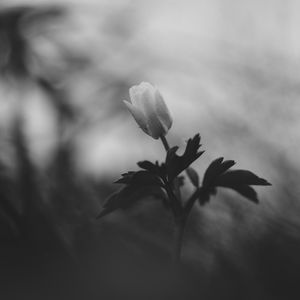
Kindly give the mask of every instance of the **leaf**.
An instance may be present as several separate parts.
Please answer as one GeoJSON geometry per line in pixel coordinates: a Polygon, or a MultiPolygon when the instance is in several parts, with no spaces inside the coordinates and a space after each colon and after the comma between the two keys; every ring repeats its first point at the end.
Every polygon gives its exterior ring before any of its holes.
{"type": "Polygon", "coordinates": [[[160,178],[153,174],[148,171],[139,171],[135,172],[130,172],[122,174],[122,178],[116,181],[115,183],[121,183],[129,185],[144,186],[155,185],[159,186],[163,186],[163,184],[160,178]]]}
{"type": "Polygon", "coordinates": [[[205,152],[203,151],[198,152],[199,149],[201,145],[200,144],[200,135],[196,134],[194,137],[189,139],[187,143],[186,148],[182,156],[178,156],[176,153],[178,149],[178,147],[176,146],[172,148],[167,152],[166,163],[166,168],[169,182],[170,181],[171,181],[183,171],[186,169],[205,152]]]}
{"type": "Polygon", "coordinates": [[[157,175],[162,178],[165,178],[166,176],[165,164],[161,164],[160,166],[157,160],[155,164],[151,163],[153,162],[147,161],[142,161],[137,163],[139,167],[150,172],[151,173],[157,175]]]}
{"type": "MultiPolygon", "coordinates": [[[[127,185],[120,191],[111,195],[104,203],[103,208],[98,217],[99,218],[103,216],[112,212],[117,209],[125,209],[130,207],[141,198],[151,195],[161,198],[165,198],[165,194],[162,188],[164,185],[161,179],[156,175],[146,170],[134,172],[132,171],[122,174],[122,178],[121,178],[115,182],[127,185]]],[[[143,162],[138,164],[142,166],[142,167],[151,168],[155,167],[155,169],[159,168],[158,164],[155,165],[150,162],[143,162]]]]}
{"type": "Polygon", "coordinates": [[[199,176],[197,172],[191,167],[188,167],[186,170],[187,175],[192,183],[195,187],[199,187],[199,176]]]}
{"type": "Polygon", "coordinates": [[[138,162],[137,164],[140,168],[150,171],[156,171],[156,165],[149,161],[140,161],[142,162],[138,162]]]}
{"type": "Polygon", "coordinates": [[[157,186],[149,186],[145,187],[139,186],[127,186],[120,191],[113,194],[106,199],[103,205],[102,209],[97,218],[100,218],[118,209],[127,209],[133,206],[137,202],[143,198],[151,195],[157,198],[165,199],[165,194],[161,188],[157,186]]]}
{"type": "Polygon", "coordinates": [[[255,203],[258,203],[259,201],[257,197],[257,194],[255,190],[251,187],[247,185],[234,185],[230,186],[225,186],[232,189],[243,196],[255,203]]]}
{"type": "Polygon", "coordinates": [[[203,187],[198,188],[198,201],[201,206],[202,206],[208,202],[209,202],[211,194],[212,195],[216,195],[217,190],[216,189],[215,187],[208,187],[210,188],[205,187],[201,186],[203,187]]]}
{"type": "Polygon", "coordinates": [[[130,184],[131,181],[133,176],[136,172],[130,171],[126,173],[123,173],[121,176],[123,177],[113,183],[117,183],[130,184]]]}
{"type": "Polygon", "coordinates": [[[232,160],[228,160],[224,161],[222,160],[225,158],[221,157],[212,162],[207,169],[204,175],[203,180],[203,186],[208,186],[214,182],[217,177],[218,177],[225,172],[235,164],[236,163],[232,160]]]}
{"type": "Polygon", "coordinates": [[[259,177],[253,173],[249,171],[245,170],[232,170],[234,171],[229,171],[219,176],[215,183],[216,185],[225,187],[235,185],[260,185],[264,186],[271,185],[269,182],[264,179],[259,177]]]}
{"type": "Polygon", "coordinates": [[[250,185],[260,185],[264,186],[271,185],[268,181],[264,179],[259,177],[253,173],[247,170],[228,170],[236,163],[232,160],[224,161],[222,157],[213,161],[209,166],[206,171],[204,175],[202,187],[202,192],[199,198],[200,204],[204,205],[203,204],[209,201],[209,197],[216,192],[216,187],[223,187],[232,189],[253,202],[258,203],[258,199],[256,191],[250,185]]]}

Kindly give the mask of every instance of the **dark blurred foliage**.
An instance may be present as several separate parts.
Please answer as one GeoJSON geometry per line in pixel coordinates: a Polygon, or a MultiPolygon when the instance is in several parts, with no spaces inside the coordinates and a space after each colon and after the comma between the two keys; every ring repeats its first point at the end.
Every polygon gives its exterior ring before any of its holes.
{"type": "MultiPolygon", "coordinates": [[[[284,212],[281,219],[276,212],[269,212],[266,205],[262,209],[231,194],[224,194],[213,200],[211,206],[195,211],[188,224],[183,252],[183,264],[181,270],[172,270],[170,263],[170,248],[172,244],[172,219],[158,200],[147,198],[130,211],[118,211],[99,221],[96,217],[105,198],[115,189],[108,179],[95,179],[82,174],[74,162],[74,136],[63,138],[67,129],[78,123],[80,113],[69,101],[69,92],[59,85],[61,75],[41,66],[38,72],[33,71],[29,62],[30,42],[24,34],[24,27],[29,26],[38,27],[65,17],[66,11],[59,7],[16,7],[0,11],[0,58],[2,79],[6,84],[32,82],[47,95],[58,116],[59,140],[50,161],[45,168],[39,168],[34,162],[24,130],[22,116],[18,114],[10,133],[13,164],[4,160],[0,162],[0,299],[208,299],[300,299],[298,283],[300,276],[299,240],[300,223],[296,212],[300,211],[298,201],[283,201],[287,199],[297,199],[298,191],[296,187],[300,172],[287,162],[274,159],[273,164],[281,173],[279,182],[284,184],[276,188],[279,205],[278,212],[284,212]],[[284,183],[288,180],[295,183],[287,188],[284,183]]],[[[131,83],[123,80],[106,76],[107,88],[114,90],[114,97],[119,98],[131,83]]],[[[88,58],[67,51],[63,57],[74,67],[88,64],[88,58]]],[[[130,35],[117,18],[114,34],[130,35]]]]}
{"type": "Polygon", "coordinates": [[[31,76],[28,64],[28,54],[30,46],[25,35],[25,26],[40,26],[48,20],[52,20],[56,17],[61,17],[63,13],[62,7],[51,7],[46,9],[26,6],[22,7],[16,6],[18,7],[7,8],[1,11],[0,16],[0,26],[1,48],[1,71],[2,75],[24,77],[31,76]]]}

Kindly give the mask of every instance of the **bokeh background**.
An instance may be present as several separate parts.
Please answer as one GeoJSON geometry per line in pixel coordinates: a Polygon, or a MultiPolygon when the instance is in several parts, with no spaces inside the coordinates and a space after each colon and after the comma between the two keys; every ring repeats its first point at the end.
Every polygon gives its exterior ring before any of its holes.
{"type": "Polygon", "coordinates": [[[300,160],[298,156],[300,132],[300,39],[300,3],[296,0],[235,0],[91,1],[12,1],[1,0],[0,8],[0,279],[2,299],[151,299],[185,298],[222,299],[300,299],[298,281],[300,277],[300,223],[299,184],[300,160]],[[140,131],[121,101],[128,98],[128,88],[143,81],[149,81],[160,89],[173,116],[174,124],[168,135],[169,143],[183,148],[187,139],[200,131],[205,154],[194,166],[201,174],[214,158],[222,156],[236,161],[239,168],[249,169],[272,183],[272,187],[257,189],[261,204],[255,205],[231,192],[221,191],[207,206],[195,208],[187,229],[183,253],[185,269],[179,285],[174,286],[167,270],[172,244],[172,218],[157,199],[143,199],[129,211],[118,211],[100,220],[96,219],[105,198],[119,187],[112,183],[124,172],[137,169],[136,162],[143,159],[156,160],[165,156],[162,145],[140,131]]]}

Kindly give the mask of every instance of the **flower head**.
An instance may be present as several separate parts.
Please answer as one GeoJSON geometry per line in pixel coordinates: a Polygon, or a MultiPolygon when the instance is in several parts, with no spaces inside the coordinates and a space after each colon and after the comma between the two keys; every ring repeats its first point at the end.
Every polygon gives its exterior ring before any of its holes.
{"type": "Polygon", "coordinates": [[[131,87],[129,91],[130,97],[130,101],[123,100],[128,109],[139,126],[145,133],[156,139],[162,136],[166,135],[172,124],[172,118],[168,109],[158,89],[146,82],[142,82],[141,84],[131,87]]]}

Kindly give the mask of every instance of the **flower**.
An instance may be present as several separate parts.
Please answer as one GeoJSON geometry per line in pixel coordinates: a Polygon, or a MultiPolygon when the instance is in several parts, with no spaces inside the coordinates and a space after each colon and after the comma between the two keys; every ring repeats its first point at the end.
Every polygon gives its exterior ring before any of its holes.
{"type": "Polygon", "coordinates": [[[168,109],[164,101],[162,96],[157,88],[146,82],[143,82],[138,85],[132,86],[129,90],[130,97],[130,101],[123,100],[128,109],[139,126],[145,133],[156,139],[162,136],[166,135],[172,124],[172,118],[168,109]]]}

